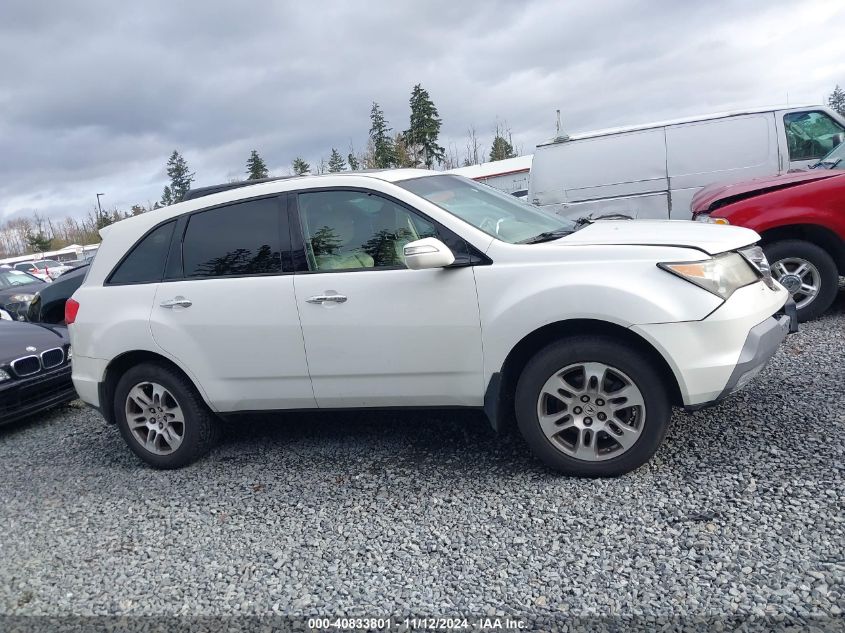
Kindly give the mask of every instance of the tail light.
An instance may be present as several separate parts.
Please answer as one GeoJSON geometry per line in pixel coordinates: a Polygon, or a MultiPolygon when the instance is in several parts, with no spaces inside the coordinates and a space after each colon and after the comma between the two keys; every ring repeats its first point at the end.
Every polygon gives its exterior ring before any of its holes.
{"type": "Polygon", "coordinates": [[[68,325],[74,323],[77,316],[80,305],[76,300],[70,298],[66,301],[65,308],[65,323],[68,325]]]}

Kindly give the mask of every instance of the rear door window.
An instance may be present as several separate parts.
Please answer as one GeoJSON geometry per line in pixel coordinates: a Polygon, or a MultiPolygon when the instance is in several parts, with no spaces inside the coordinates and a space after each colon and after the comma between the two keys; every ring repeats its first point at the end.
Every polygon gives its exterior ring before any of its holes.
{"type": "Polygon", "coordinates": [[[282,217],[280,205],[284,199],[274,197],[246,201],[197,213],[190,217],[184,237],[182,252],[185,277],[214,277],[277,274],[282,272],[282,217]]]}
{"type": "Polygon", "coordinates": [[[176,221],[170,221],[154,229],[138,242],[126,258],[122,261],[111,275],[108,281],[109,284],[132,284],[157,282],[161,281],[173,231],[176,221]]]}

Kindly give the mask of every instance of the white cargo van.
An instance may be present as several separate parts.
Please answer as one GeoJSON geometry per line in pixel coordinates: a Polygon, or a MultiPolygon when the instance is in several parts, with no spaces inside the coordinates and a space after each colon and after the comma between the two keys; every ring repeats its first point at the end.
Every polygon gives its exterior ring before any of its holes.
{"type": "Polygon", "coordinates": [[[537,146],[532,165],[528,200],[542,207],[553,207],[555,211],[569,217],[622,213],[640,218],[691,219],[690,203],[694,194],[704,186],[718,182],[734,182],[806,169],[845,139],[845,119],[823,105],[758,109],[714,114],[672,121],[598,131],[561,137],[537,146]]]}

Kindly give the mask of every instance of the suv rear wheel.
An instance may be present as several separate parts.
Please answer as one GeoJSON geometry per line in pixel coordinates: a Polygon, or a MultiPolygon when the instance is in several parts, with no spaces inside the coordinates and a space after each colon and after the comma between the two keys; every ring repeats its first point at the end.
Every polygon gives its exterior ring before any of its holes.
{"type": "Polygon", "coordinates": [[[516,394],[516,414],[520,430],[535,455],[549,467],[564,473],[582,476],[617,476],[635,469],[650,459],[664,438],[671,415],[669,396],[659,373],[648,358],[612,338],[592,336],[566,338],[544,348],[529,361],[519,379],[516,394]]]}
{"type": "Polygon", "coordinates": [[[161,469],[174,469],[188,464],[209,451],[218,437],[218,421],[207,407],[193,385],[182,375],[164,366],[153,363],[144,363],[129,370],[120,378],[115,391],[114,408],[118,425],[122,435],[132,451],[149,465],[161,469]]]}
{"type": "Polygon", "coordinates": [[[825,312],[832,304],[838,291],[839,276],[836,264],[830,254],[822,248],[810,242],[795,239],[778,241],[768,244],[763,247],[771,268],[773,277],[787,288],[795,301],[799,321],[803,322],[816,318],[825,312]]]}

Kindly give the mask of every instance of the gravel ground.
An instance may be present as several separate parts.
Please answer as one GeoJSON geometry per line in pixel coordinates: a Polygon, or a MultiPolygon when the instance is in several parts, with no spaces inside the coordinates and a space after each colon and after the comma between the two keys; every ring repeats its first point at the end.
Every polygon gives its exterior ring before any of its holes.
{"type": "Polygon", "coordinates": [[[681,619],[738,617],[750,622],[812,622],[822,630],[841,627],[845,602],[845,441],[843,355],[845,292],[831,313],[790,338],[761,376],[743,392],[717,408],[691,415],[677,412],[665,443],[647,467],[615,480],[580,480],[553,476],[534,461],[518,437],[496,438],[481,415],[466,413],[307,414],[254,422],[227,433],[226,441],[205,460],[178,472],[157,472],[144,467],[127,451],[117,431],[78,403],[0,431],[0,614],[339,615],[513,615],[555,623],[597,616],[681,619]]]}

